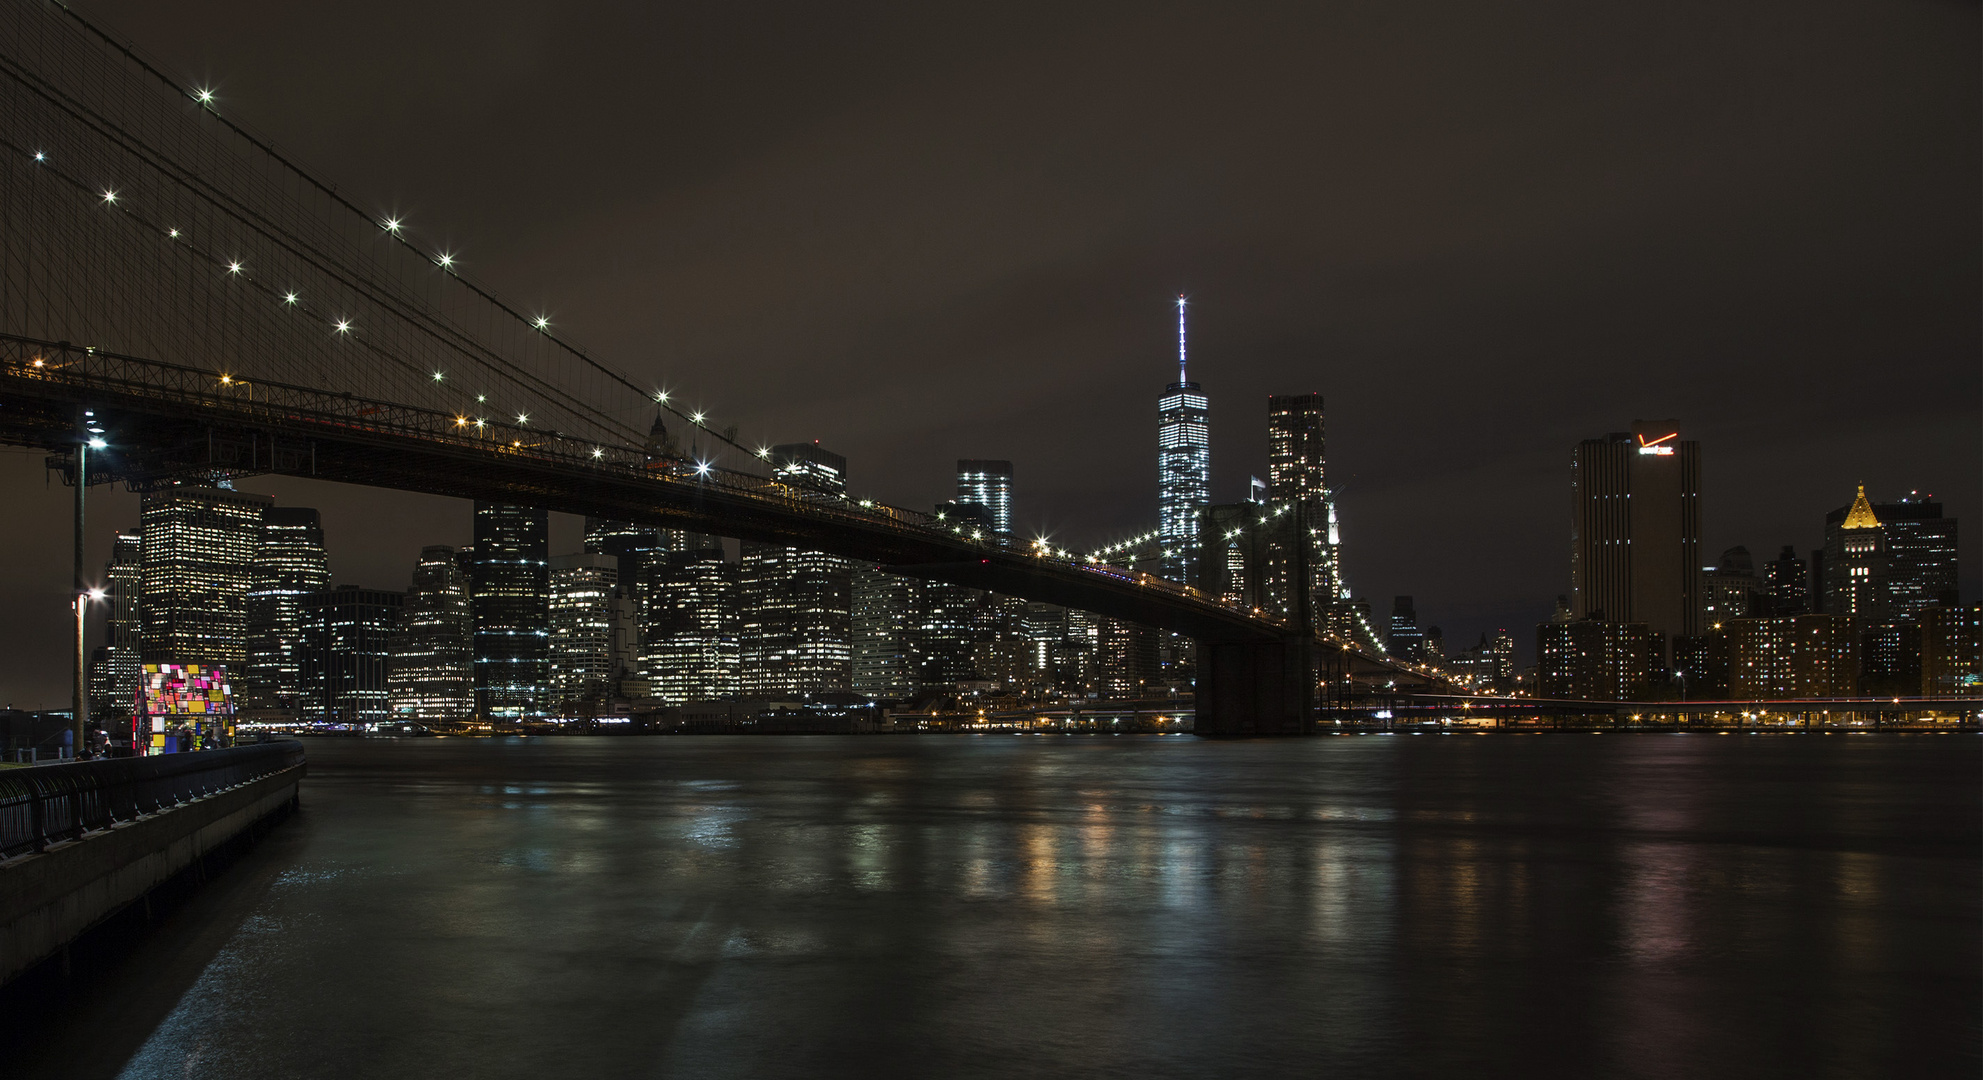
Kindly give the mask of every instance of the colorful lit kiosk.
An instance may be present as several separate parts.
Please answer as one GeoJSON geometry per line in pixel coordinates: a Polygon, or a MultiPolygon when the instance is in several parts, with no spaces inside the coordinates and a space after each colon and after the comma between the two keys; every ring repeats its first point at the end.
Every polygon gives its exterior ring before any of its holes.
{"type": "Polygon", "coordinates": [[[173,753],[230,743],[234,732],[234,703],[224,666],[201,665],[145,664],[141,680],[137,714],[141,735],[135,742],[145,754],[173,753]]]}

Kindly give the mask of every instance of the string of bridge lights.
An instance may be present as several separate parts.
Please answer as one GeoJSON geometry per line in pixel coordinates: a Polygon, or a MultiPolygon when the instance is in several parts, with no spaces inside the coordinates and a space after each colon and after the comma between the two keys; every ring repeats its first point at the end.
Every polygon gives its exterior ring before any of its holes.
{"type": "MultiPolygon", "coordinates": [[[[556,333],[548,313],[527,315],[494,292],[461,273],[455,251],[429,251],[412,241],[404,218],[394,213],[376,219],[277,151],[273,146],[219,112],[217,96],[210,86],[185,86],[72,12],[77,21],[111,47],[123,53],[159,81],[184,94],[218,122],[315,187],[320,193],[348,210],[375,223],[386,234],[457,281],[503,313],[529,326],[555,345],[597,371],[715,439],[752,458],[768,462],[772,453],[768,446],[746,447],[727,432],[714,429],[705,410],[683,411],[665,388],[643,389],[625,374],[591,356],[584,348],[556,333]]],[[[351,335],[358,329],[349,318],[341,315],[329,321],[338,335],[351,335]]],[[[284,302],[303,310],[309,309],[294,289],[283,293],[284,302]]],[[[106,205],[117,206],[120,194],[112,188],[104,192],[106,205]]],[[[237,260],[229,260],[230,274],[241,275],[244,269],[237,260]]],[[[597,408],[581,403],[574,411],[601,413],[597,408]]],[[[711,464],[697,459],[698,473],[707,474],[711,464]]],[[[168,229],[168,239],[182,239],[179,229],[168,229]]],[[[46,153],[37,149],[35,162],[46,163],[46,153]]],[[[433,372],[433,381],[443,382],[445,372],[433,372]]],[[[518,423],[528,422],[524,413],[518,423]]],[[[487,398],[478,394],[478,404],[487,398]]]]}

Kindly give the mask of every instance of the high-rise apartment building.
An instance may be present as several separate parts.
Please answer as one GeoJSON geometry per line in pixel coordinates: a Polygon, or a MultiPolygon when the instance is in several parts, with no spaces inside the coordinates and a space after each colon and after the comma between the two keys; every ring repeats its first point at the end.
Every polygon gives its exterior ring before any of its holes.
{"type": "MultiPolygon", "coordinates": [[[[1646,696],[1653,668],[1658,664],[1658,637],[1643,623],[1619,623],[1587,618],[1543,623],[1538,628],[1538,670],[1541,696],[1548,698],[1603,701],[1639,700],[1646,696]]],[[[1505,650],[1497,649],[1491,662],[1498,669],[1502,655],[1506,655],[1512,675],[1512,641],[1505,650]]]]}
{"type": "Polygon", "coordinates": [[[991,520],[994,534],[1003,538],[1010,538],[1013,532],[1011,506],[1013,470],[1011,461],[982,459],[959,459],[958,464],[957,504],[983,506],[991,520]]]}
{"type": "Polygon", "coordinates": [[[182,484],[145,494],[140,509],[142,618],[141,662],[225,667],[239,673],[247,657],[248,629],[246,598],[254,583],[253,561],[262,539],[262,512],[272,504],[270,497],[235,491],[231,487],[182,484]]]}
{"type": "Polygon", "coordinates": [[[302,652],[306,627],[302,605],[303,598],[329,588],[330,579],[320,518],[316,509],[270,506],[263,511],[260,542],[253,558],[253,584],[246,598],[249,641],[246,667],[237,685],[237,697],[248,708],[296,710],[302,688],[302,652]]]}
{"type": "Polygon", "coordinates": [[[474,718],[473,635],[467,574],[452,546],[423,547],[402,604],[388,677],[389,705],[394,717],[423,722],[461,723],[474,718]]]}
{"type": "Polygon", "coordinates": [[[1701,454],[1698,442],[1683,439],[1676,421],[1634,421],[1629,432],[1581,442],[1572,453],[1572,618],[1643,624],[1659,638],[1659,664],[1667,662],[1673,637],[1700,635],[1703,611],[1699,551],[1701,531],[1701,454]]]}
{"type": "Polygon", "coordinates": [[[544,716],[549,704],[548,513],[540,509],[476,502],[471,593],[477,713],[486,719],[511,722],[544,716]]]}
{"type": "Polygon", "coordinates": [[[1729,651],[1729,694],[1737,700],[1755,700],[1851,696],[1859,691],[1861,638],[1850,617],[1831,614],[1800,615],[1735,619],[1723,625],[1729,651]]]}
{"type": "Polygon", "coordinates": [[[554,706],[561,716],[573,716],[575,703],[587,698],[602,698],[610,694],[615,678],[615,617],[620,607],[619,560],[611,555],[583,553],[552,557],[548,566],[550,649],[550,680],[554,706]]]}
{"type": "Polygon", "coordinates": [[[1921,675],[1920,695],[1934,697],[1974,696],[1983,691],[1983,606],[1946,605],[1923,609],[1919,614],[1921,675]]]}
{"type": "Polygon", "coordinates": [[[391,659],[403,593],[347,585],[306,595],[299,600],[304,627],[299,704],[302,718],[307,722],[353,726],[375,724],[392,719],[389,682],[391,659]]]}
{"type": "Polygon", "coordinates": [[[652,568],[643,667],[653,695],[668,705],[735,696],[740,692],[739,567],[726,559],[722,547],[706,546],[668,553],[652,568]]]}
{"type": "Polygon", "coordinates": [[[1179,379],[1165,388],[1159,402],[1159,530],[1164,549],[1163,576],[1181,582],[1193,582],[1199,546],[1199,519],[1201,509],[1210,503],[1208,400],[1198,383],[1188,380],[1185,361],[1185,300],[1177,299],[1179,379]]]}

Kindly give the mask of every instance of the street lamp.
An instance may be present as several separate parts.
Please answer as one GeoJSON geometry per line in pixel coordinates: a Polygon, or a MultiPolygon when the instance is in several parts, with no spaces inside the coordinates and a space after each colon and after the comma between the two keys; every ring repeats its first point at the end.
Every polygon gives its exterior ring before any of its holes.
{"type": "Polygon", "coordinates": [[[72,758],[80,758],[85,751],[88,720],[88,706],[85,651],[87,606],[90,601],[104,599],[104,590],[87,585],[84,579],[85,516],[88,451],[106,449],[104,430],[94,416],[93,410],[84,409],[80,419],[75,462],[74,546],[73,572],[74,646],[72,700],[72,758]]]}

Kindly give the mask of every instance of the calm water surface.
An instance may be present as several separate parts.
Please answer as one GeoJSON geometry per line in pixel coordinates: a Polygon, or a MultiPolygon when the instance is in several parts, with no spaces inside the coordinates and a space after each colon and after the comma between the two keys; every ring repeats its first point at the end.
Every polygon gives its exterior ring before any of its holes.
{"type": "Polygon", "coordinates": [[[1983,740],[1973,736],[1550,736],[1353,736],[1290,742],[1209,743],[1188,738],[986,737],[313,741],[303,813],[179,914],[172,951],[139,958],[120,992],[156,1005],[114,1056],[125,1077],[1406,1076],[1977,1076],[1983,991],[1983,740]]]}

